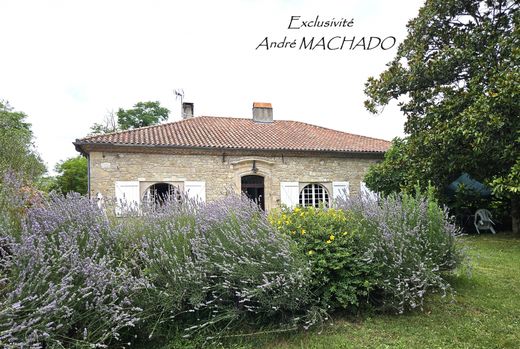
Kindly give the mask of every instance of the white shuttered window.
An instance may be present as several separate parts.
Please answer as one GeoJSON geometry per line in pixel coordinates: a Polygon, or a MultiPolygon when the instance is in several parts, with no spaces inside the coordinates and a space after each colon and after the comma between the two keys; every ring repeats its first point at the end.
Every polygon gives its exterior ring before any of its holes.
{"type": "Polygon", "coordinates": [[[333,199],[343,198],[344,199],[349,196],[349,183],[350,182],[347,181],[343,182],[333,182],[333,199]]]}
{"type": "Polygon", "coordinates": [[[139,181],[115,181],[115,189],[116,207],[115,212],[118,217],[126,212],[138,210],[139,206],[140,199],[139,194],[139,181]]]}
{"type": "Polygon", "coordinates": [[[280,196],[281,204],[290,207],[294,207],[298,205],[299,199],[299,182],[280,182],[280,196]]]}
{"type": "Polygon", "coordinates": [[[188,198],[193,199],[204,202],[206,201],[206,191],[205,182],[203,181],[185,181],[184,184],[184,189],[186,194],[188,198]]]}

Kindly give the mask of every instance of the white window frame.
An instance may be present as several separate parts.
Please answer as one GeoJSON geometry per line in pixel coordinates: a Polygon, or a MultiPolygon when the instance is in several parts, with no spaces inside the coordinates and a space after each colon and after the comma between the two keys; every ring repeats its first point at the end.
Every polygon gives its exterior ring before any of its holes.
{"type": "Polygon", "coordinates": [[[330,192],[325,183],[317,182],[311,182],[309,183],[305,183],[302,187],[299,193],[298,198],[298,202],[300,206],[307,207],[319,207],[320,201],[324,203],[326,207],[330,207],[331,203],[331,197],[330,192]],[[312,186],[312,205],[305,205],[305,197],[303,192],[308,186],[312,186]],[[319,198],[316,198],[316,186],[320,186],[323,190],[323,200],[319,201],[319,198]],[[328,200],[325,202],[325,194],[328,200]]]}

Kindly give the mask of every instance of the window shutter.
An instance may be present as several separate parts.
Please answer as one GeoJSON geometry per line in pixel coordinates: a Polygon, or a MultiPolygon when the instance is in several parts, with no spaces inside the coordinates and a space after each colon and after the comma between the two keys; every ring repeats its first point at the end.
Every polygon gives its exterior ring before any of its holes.
{"type": "Polygon", "coordinates": [[[349,182],[333,182],[333,199],[335,200],[339,198],[347,199],[345,198],[349,196],[349,182]]]}
{"type": "Polygon", "coordinates": [[[206,201],[206,193],[205,182],[203,181],[185,181],[184,184],[184,189],[186,194],[188,198],[193,199],[204,202],[206,201]]]}
{"type": "Polygon", "coordinates": [[[280,182],[280,192],[281,190],[280,196],[281,204],[291,207],[298,205],[299,201],[299,182],[280,182]]]}
{"type": "Polygon", "coordinates": [[[126,212],[137,210],[139,207],[140,198],[139,197],[139,181],[115,181],[115,187],[116,205],[115,212],[117,216],[120,216],[126,212]]]}
{"type": "Polygon", "coordinates": [[[362,199],[366,199],[375,201],[378,200],[379,196],[377,193],[371,190],[366,186],[365,182],[360,182],[360,192],[362,199]]]}

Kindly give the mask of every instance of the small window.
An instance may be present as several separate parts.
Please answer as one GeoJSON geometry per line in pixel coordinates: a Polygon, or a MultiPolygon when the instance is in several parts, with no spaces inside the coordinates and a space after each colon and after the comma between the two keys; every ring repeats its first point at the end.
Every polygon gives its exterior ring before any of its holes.
{"type": "Polygon", "coordinates": [[[320,184],[307,184],[301,191],[299,197],[299,201],[300,205],[305,206],[310,206],[319,207],[321,203],[329,207],[329,196],[328,192],[324,186],[320,184]]]}

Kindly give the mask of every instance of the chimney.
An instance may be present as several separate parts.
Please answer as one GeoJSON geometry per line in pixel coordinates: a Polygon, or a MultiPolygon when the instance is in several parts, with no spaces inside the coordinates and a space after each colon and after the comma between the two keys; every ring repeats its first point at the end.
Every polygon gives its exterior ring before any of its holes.
{"type": "Polygon", "coordinates": [[[192,118],[194,115],[194,103],[184,102],[182,104],[182,118],[185,119],[192,118]]]}
{"type": "Polygon", "coordinates": [[[253,120],[254,122],[265,123],[272,123],[273,121],[273,111],[271,103],[266,103],[254,102],[253,105],[253,120]]]}

